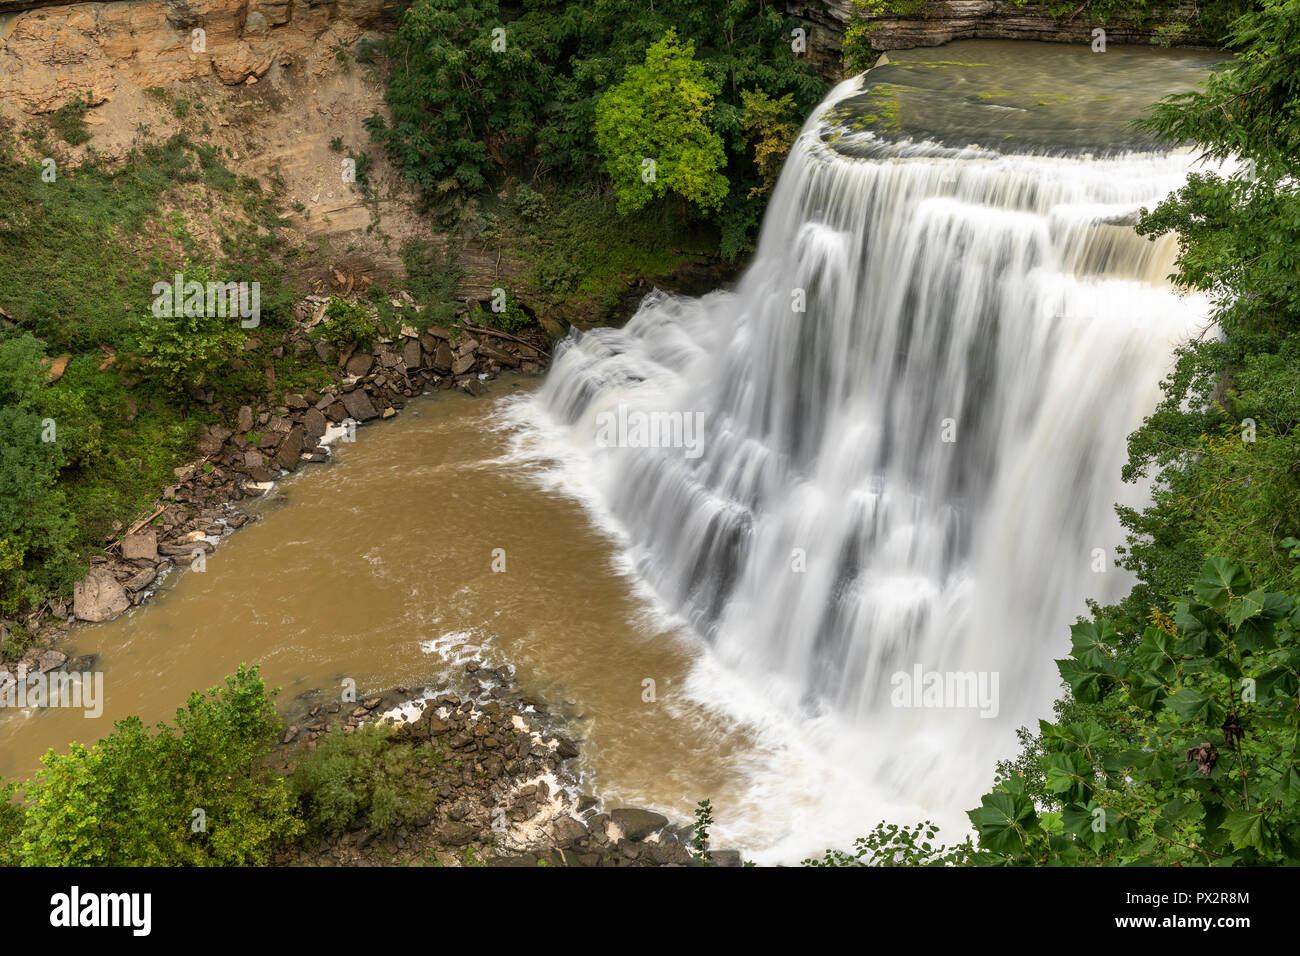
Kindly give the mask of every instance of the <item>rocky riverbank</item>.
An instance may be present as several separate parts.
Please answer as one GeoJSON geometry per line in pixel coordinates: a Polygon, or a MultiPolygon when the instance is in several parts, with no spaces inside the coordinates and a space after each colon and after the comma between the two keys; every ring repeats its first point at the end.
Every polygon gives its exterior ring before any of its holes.
{"type": "MultiPolygon", "coordinates": [[[[435,797],[426,811],[381,833],[360,824],[338,835],[283,849],[274,861],[280,865],[355,866],[394,865],[473,866],[700,866],[699,852],[693,852],[694,825],[643,808],[604,807],[599,799],[584,792],[575,766],[580,751],[560,716],[516,685],[512,667],[470,664],[455,690],[445,686],[416,693],[403,686],[354,701],[316,690],[300,696],[294,703],[276,761],[288,773],[302,754],[315,749],[327,734],[352,733],[369,722],[390,722],[397,728],[390,742],[416,747],[408,774],[435,797]]],[[[711,850],[711,866],[741,866],[738,851],[711,850]]]]}
{"type": "MultiPolygon", "coordinates": [[[[415,396],[456,387],[476,397],[487,393],[487,382],[503,371],[538,374],[549,361],[549,338],[537,325],[514,335],[487,328],[492,315],[471,302],[461,309],[452,328],[403,324],[396,338],[380,336],[370,349],[336,348],[312,332],[324,321],[331,295],[313,293],[294,306],[295,324],[275,349],[303,363],[317,363],[327,371],[331,382],[318,390],[283,391],[278,402],[224,407],[208,392],[193,396],[219,423],[206,425],[198,439],[193,460],[174,469],[176,480],[101,553],[92,557],[90,571],[74,588],[71,600],[54,601],[29,614],[22,623],[36,638],[19,659],[7,663],[2,673],[24,666],[30,672],[50,669],[49,647],[74,621],[103,622],[147,601],[167,574],[177,568],[196,565],[228,535],[251,519],[239,504],[267,493],[273,483],[305,465],[328,462],[332,443],[355,438],[355,428],[391,418],[415,396]]],[[[392,304],[408,309],[409,321],[418,324],[418,312],[404,292],[392,304]]]]}

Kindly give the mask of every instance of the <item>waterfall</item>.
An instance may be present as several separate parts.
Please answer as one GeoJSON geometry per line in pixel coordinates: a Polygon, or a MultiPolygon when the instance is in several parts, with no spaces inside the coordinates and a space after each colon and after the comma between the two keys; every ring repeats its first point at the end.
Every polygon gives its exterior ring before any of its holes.
{"type": "MultiPolygon", "coordinates": [[[[582,472],[583,493],[620,535],[632,574],[708,646],[708,670],[795,726],[837,728],[821,741],[846,780],[798,779],[793,789],[846,786],[838,800],[855,819],[832,835],[843,842],[900,806],[959,826],[991,781],[994,760],[1017,751],[1013,729],[1047,715],[1061,685],[1053,660],[1069,652],[1068,628],[1090,599],[1114,601],[1133,583],[1113,563],[1122,534],[1113,505],[1141,505],[1148,491],[1120,482],[1128,435],[1153,408],[1175,344],[1204,328],[1207,303],[1168,287],[1175,245],[1137,236],[1133,213],[1180,186],[1194,162],[1185,152],[1092,156],[1020,155],[885,143],[863,134],[851,156],[830,132],[826,111],[859,87],[857,78],[839,86],[804,126],[773,194],[754,259],[734,290],[691,299],[655,292],[623,328],[573,332],[559,349],[545,385],[523,403],[582,472]],[[992,696],[976,705],[909,692],[917,674],[973,675],[992,696]]],[[[734,693],[700,680],[692,691],[724,708],[734,693]]]]}

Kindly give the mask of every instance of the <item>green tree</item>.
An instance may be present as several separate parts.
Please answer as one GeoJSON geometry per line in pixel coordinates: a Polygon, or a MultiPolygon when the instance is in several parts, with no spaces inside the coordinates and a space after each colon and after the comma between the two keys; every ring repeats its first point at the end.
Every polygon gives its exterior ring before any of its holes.
{"type": "Polygon", "coordinates": [[[392,65],[385,98],[392,114],[391,126],[377,113],[366,121],[372,137],[386,147],[409,180],[433,195],[484,189],[491,169],[523,158],[535,143],[537,116],[549,86],[549,70],[531,51],[520,31],[507,24],[495,0],[421,0],[404,11],[390,50],[392,65]]]}
{"type": "Polygon", "coordinates": [[[1300,861],[1300,713],[1294,705],[1300,685],[1300,602],[1295,595],[1255,588],[1246,569],[1222,558],[1210,558],[1170,619],[1147,628],[1138,647],[1128,648],[1106,620],[1083,621],[1072,628],[1072,655],[1057,664],[1076,701],[1103,707],[1091,716],[1067,722],[1040,722],[1040,769],[1048,792],[1037,801],[1019,776],[1005,779],[968,814],[979,835],[978,864],[1158,863],[1184,865],[1267,865],[1300,861]]]}
{"type": "Polygon", "coordinates": [[[749,198],[765,195],[775,186],[783,161],[800,130],[800,124],[792,94],[774,99],[760,89],[742,92],[743,112],[742,125],[753,142],[755,165],[761,181],[749,190],[749,198]]]}
{"type": "Polygon", "coordinates": [[[391,726],[378,724],[363,724],[352,733],[334,732],[325,736],[314,751],[305,754],[293,773],[290,783],[303,807],[308,826],[316,833],[337,834],[355,821],[363,820],[372,830],[383,831],[399,822],[427,814],[436,800],[436,791],[419,774],[420,767],[437,760],[427,752],[418,753],[409,742],[395,740],[391,726]]]}
{"type": "Polygon", "coordinates": [[[719,210],[730,186],[721,171],[727,163],[722,138],[710,127],[710,115],[719,86],[707,78],[702,64],[694,58],[694,43],[679,44],[675,30],[670,30],[647,51],[644,64],[629,68],[624,80],[601,97],[596,112],[596,141],[617,194],[620,213],[638,210],[670,191],[703,210],[719,210]]]}
{"type": "Polygon", "coordinates": [[[257,667],[241,667],[219,687],[192,693],[186,706],[178,710],[175,726],[162,722],[152,735],[136,716],[117,722],[113,734],[91,747],[73,743],[66,755],[50,750],[42,759],[44,767],[25,788],[29,804],[17,851],[23,865],[60,866],[109,865],[265,865],[275,841],[293,839],[302,829],[287,782],[266,765],[276,741],[281,726],[257,667]]]}
{"type": "Polygon", "coordinates": [[[77,530],[57,480],[66,460],[62,428],[72,427],[69,418],[49,418],[49,393],[42,361],[44,346],[30,334],[26,334],[0,342],[0,614],[14,614],[23,606],[38,601],[45,588],[68,583],[78,564],[71,546],[77,530]]]}

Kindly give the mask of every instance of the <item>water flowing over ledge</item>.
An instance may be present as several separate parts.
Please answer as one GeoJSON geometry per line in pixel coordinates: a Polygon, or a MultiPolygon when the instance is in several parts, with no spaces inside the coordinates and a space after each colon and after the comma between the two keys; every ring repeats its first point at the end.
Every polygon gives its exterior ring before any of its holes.
{"type": "Polygon", "coordinates": [[[668,614],[681,617],[710,645],[689,686],[699,701],[761,726],[782,727],[778,749],[799,735],[819,758],[755,778],[754,802],[819,823],[769,851],[778,857],[816,849],[817,838],[847,839],[898,807],[957,828],[990,779],[993,762],[1015,748],[1014,728],[1046,715],[1060,685],[1053,661],[1068,648],[1068,627],[1088,599],[1113,600],[1130,584],[1112,562],[1122,535],[1112,505],[1142,503],[1147,490],[1120,482],[1126,436],[1154,406],[1173,346],[1205,328],[1206,301],[1178,295],[1166,282],[1177,247],[1135,235],[1134,216],[1183,183],[1195,160],[1185,152],[1128,154],[1107,158],[1001,154],[854,134],[870,148],[855,159],[828,143],[835,108],[862,88],[859,77],[839,85],[806,125],[788,159],[768,212],[755,259],[734,292],[689,299],[652,294],[626,327],[571,335],[540,392],[510,407],[506,416],[540,441],[522,440],[520,453],[552,455],[573,492],[620,536],[628,567],[668,614]],[[979,701],[911,694],[908,683],[929,674],[979,690],[979,701]],[[703,422],[698,455],[672,436],[691,421],[703,422]],[[658,442],[608,425],[639,417],[658,442]]]}

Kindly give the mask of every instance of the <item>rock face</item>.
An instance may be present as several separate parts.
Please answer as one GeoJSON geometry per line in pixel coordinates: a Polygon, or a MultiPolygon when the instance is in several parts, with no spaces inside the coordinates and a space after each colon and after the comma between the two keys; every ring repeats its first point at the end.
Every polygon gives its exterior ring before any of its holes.
{"type": "Polygon", "coordinates": [[[91,569],[86,578],[74,585],[73,610],[76,617],[85,621],[98,622],[108,620],[130,607],[131,602],[125,590],[108,569],[100,567],[91,569]]]}
{"type": "MultiPolygon", "coordinates": [[[[936,0],[909,17],[883,16],[864,18],[874,23],[868,38],[873,49],[880,51],[937,46],[957,39],[1007,39],[1090,44],[1097,22],[1082,15],[1072,19],[1052,17],[1043,6],[1019,6],[1007,0],[936,0]]],[[[808,55],[824,74],[840,76],[842,38],[849,20],[860,18],[851,0],[785,0],[786,11],[808,24],[808,55]]],[[[1108,44],[1149,43],[1162,23],[1155,18],[1142,23],[1129,19],[1115,18],[1105,25],[1108,44]]],[[[1207,42],[1195,29],[1196,2],[1184,2],[1172,11],[1168,22],[1190,25],[1180,38],[1179,45],[1195,45],[1207,42]]]]}
{"type": "Polygon", "coordinates": [[[223,84],[239,84],[266,74],[275,64],[285,65],[326,53],[340,43],[354,43],[364,28],[378,21],[392,0],[352,0],[345,4],[303,0],[140,0],[56,5],[33,0],[0,0],[0,16],[17,13],[3,29],[0,51],[0,99],[13,100],[32,112],[50,112],[79,95],[95,106],[113,96],[121,71],[130,72],[143,88],[215,74],[223,84]],[[197,41],[193,29],[203,29],[202,42],[197,41]]]}

